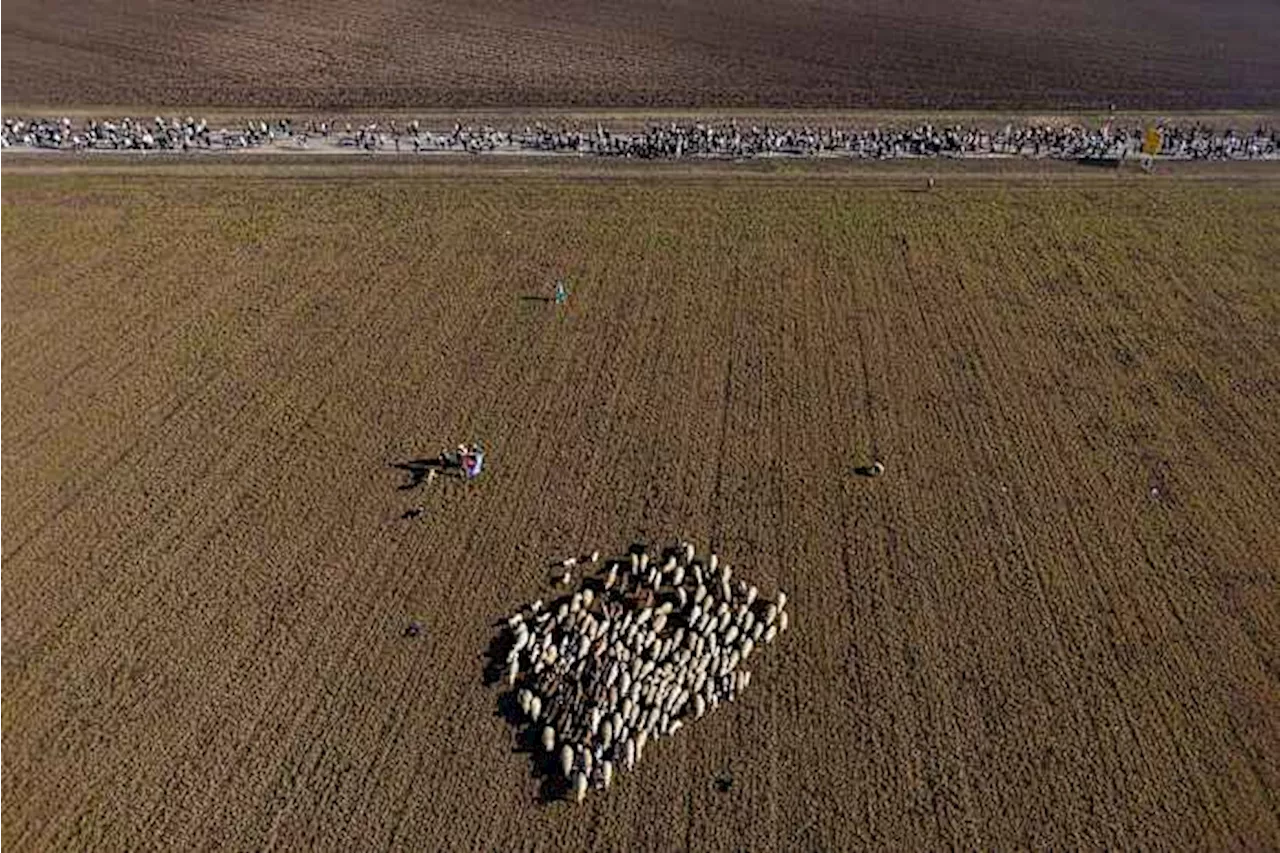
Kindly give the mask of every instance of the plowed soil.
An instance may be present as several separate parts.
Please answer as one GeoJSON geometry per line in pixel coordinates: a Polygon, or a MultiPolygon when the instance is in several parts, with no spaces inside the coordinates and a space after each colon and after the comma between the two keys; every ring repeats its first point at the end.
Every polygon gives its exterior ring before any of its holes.
{"type": "Polygon", "coordinates": [[[1280,200],[1275,177],[1029,179],[1018,183],[948,177],[933,193],[895,173],[874,182],[824,171],[771,181],[691,172],[668,178],[532,170],[528,175],[238,174],[5,175],[3,202],[3,835],[14,851],[79,848],[756,849],[1278,846],[1280,773],[1280,289],[1280,200]],[[680,536],[712,545],[763,588],[788,590],[793,629],[763,656],[742,700],[648,750],[640,768],[582,806],[537,803],[537,785],[482,675],[495,620],[546,591],[545,564],[552,557],[680,536]],[[408,488],[398,464],[465,439],[485,443],[490,467],[480,481],[408,488]],[[560,312],[545,300],[561,274],[573,292],[560,312]],[[878,480],[852,473],[875,457],[887,466],[878,480]]]}
{"type": "Polygon", "coordinates": [[[438,0],[427,2],[324,0],[117,0],[13,0],[5,4],[2,29],[3,98],[6,105],[261,106],[289,108],[539,106],[652,107],[797,107],[1107,109],[1223,109],[1280,105],[1280,6],[1270,0],[1145,0],[1141,2],[1017,0],[858,0],[695,2],[687,0],[559,0],[555,2],[438,0]]]}

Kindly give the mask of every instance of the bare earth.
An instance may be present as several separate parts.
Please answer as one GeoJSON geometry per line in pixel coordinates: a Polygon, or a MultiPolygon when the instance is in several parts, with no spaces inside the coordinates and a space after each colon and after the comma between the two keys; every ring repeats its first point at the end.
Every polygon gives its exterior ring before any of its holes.
{"type": "Polygon", "coordinates": [[[3,202],[3,835],[15,851],[79,848],[768,849],[1091,847],[1277,847],[1280,770],[1280,382],[1280,181],[1271,167],[1209,166],[1145,176],[1066,167],[944,171],[935,192],[923,192],[920,167],[617,167],[519,162],[473,164],[57,161],[6,157],[3,202]],[[745,698],[652,748],[636,772],[582,807],[536,804],[536,783],[481,675],[494,620],[546,591],[543,565],[551,557],[682,535],[713,546],[764,587],[791,593],[794,628],[762,656],[745,698]],[[492,464],[480,482],[405,489],[398,463],[467,438],[484,441],[492,464]],[[560,314],[544,301],[554,276],[569,277],[573,297],[560,314]],[[851,473],[875,456],[888,470],[875,481],[851,473]]]}
{"type": "MultiPolygon", "coordinates": [[[[1033,161],[637,163],[515,156],[419,158],[273,151],[219,157],[4,154],[2,298],[3,840],[13,850],[116,849],[702,850],[1280,848],[1280,170],[1270,163],[1157,164],[1154,175],[1033,161]],[[787,589],[794,627],[753,662],[753,685],[741,700],[647,750],[643,764],[582,807],[545,802],[483,675],[495,620],[548,593],[548,559],[679,537],[713,547],[766,590],[787,589]],[[408,485],[400,464],[466,439],[485,443],[489,467],[479,481],[408,485]],[[562,311],[546,299],[559,276],[573,291],[562,311]],[[878,480],[853,474],[874,458],[887,466],[878,480]]],[[[1280,101],[1280,5],[1270,1],[816,0],[809,2],[346,0],[6,0],[0,27],[0,83],[5,115],[405,118],[494,124],[776,117],[837,123],[1157,122],[1165,115],[1237,128],[1273,124],[1280,101]]]]}
{"type": "Polygon", "coordinates": [[[819,0],[799,5],[766,0],[691,2],[687,0],[558,0],[554,3],[372,0],[356,5],[347,0],[61,0],[11,0],[4,7],[0,67],[5,105],[163,105],[186,109],[219,105],[322,109],[385,107],[754,107],[1106,109],[1222,109],[1280,105],[1280,6],[1271,0],[1140,0],[1136,2],[1037,0],[819,0]]]}

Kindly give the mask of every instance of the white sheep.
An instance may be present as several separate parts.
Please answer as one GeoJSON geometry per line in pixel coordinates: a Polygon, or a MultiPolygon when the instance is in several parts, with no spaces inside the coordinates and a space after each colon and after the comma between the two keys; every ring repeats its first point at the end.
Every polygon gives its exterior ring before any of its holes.
{"type": "Polygon", "coordinates": [[[750,682],[750,673],[740,668],[761,644],[769,643],[790,626],[785,593],[779,592],[777,602],[762,601],[758,588],[732,576],[732,567],[715,563],[719,571],[704,576],[705,562],[693,563],[683,541],[674,558],[631,554],[636,571],[634,582],[625,575],[626,561],[607,560],[600,570],[606,582],[572,592],[547,612],[541,603],[506,620],[512,635],[507,676],[514,686],[522,670],[532,669],[536,677],[515,695],[537,750],[555,764],[580,801],[585,787],[610,788],[614,767],[632,770],[641,758],[648,740],[672,736],[691,718],[698,720],[720,703],[733,700],[750,682]],[[642,586],[647,581],[670,593],[659,598],[642,586]]]}
{"type": "Polygon", "coordinates": [[[560,764],[562,773],[566,780],[571,780],[574,762],[574,752],[571,746],[567,743],[562,746],[560,753],[560,764]]]}
{"type": "Polygon", "coordinates": [[[600,727],[600,740],[601,744],[605,749],[609,748],[613,741],[614,731],[612,717],[602,720],[600,727]]]}

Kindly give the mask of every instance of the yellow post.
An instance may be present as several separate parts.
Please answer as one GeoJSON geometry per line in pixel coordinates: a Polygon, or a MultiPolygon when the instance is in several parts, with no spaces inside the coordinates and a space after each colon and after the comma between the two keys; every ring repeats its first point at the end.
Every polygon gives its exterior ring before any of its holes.
{"type": "Polygon", "coordinates": [[[1144,154],[1152,156],[1158,154],[1162,145],[1162,138],[1160,133],[1154,126],[1148,127],[1144,135],[1142,150],[1144,154]]]}

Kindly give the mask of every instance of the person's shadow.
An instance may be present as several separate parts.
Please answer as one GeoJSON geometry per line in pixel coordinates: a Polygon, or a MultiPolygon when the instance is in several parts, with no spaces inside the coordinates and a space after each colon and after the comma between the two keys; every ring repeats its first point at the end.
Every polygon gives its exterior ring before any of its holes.
{"type": "Polygon", "coordinates": [[[397,488],[401,490],[410,490],[417,487],[434,471],[440,474],[457,473],[461,469],[456,465],[452,465],[441,457],[412,459],[404,462],[391,463],[391,467],[407,472],[409,480],[397,488]]]}

